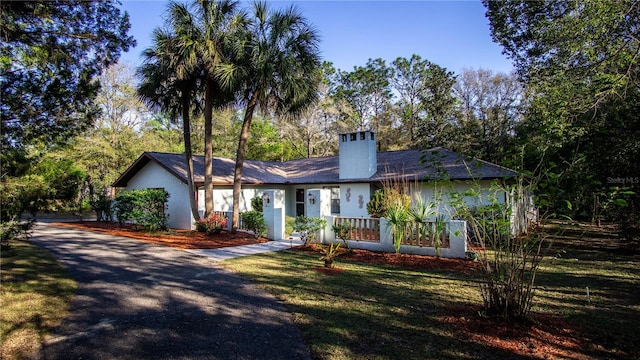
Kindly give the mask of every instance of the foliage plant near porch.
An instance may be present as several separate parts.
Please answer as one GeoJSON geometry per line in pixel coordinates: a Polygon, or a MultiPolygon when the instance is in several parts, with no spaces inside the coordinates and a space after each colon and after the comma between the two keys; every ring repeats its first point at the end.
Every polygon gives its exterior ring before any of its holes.
{"type": "Polygon", "coordinates": [[[480,291],[483,301],[485,314],[509,321],[527,318],[533,304],[535,278],[544,253],[545,235],[537,228],[530,229],[526,234],[512,234],[512,208],[507,204],[499,203],[497,194],[511,194],[512,199],[525,196],[526,192],[521,180],[513,186],[505,186],[494,180],[491,186],[491,194],[483,194],[479,185],[475,186],[464,192],[450,192],[451,206],[454,210],[454,216],[467,221],[468,232],[472,242],[477,246],[477,259],[482,265],[483,282],[480,283],[480,291]],[[474,205],[470,205],[465,199],[474,199],[474,205]]]}
{"type": "Polygon", "coordinates": [[[401,244],[406,244],[412,240],[428,240],[435,249],[436,256],[440,258],[440,249],[442,245],[442,237],[446,236],[447,222],[444,216],[440,214],[438,204],[442,202],[442,196],[435,190],[433,199],[429,202],[425,201],[420,193],[408,194],[410,188],[420,186],[416,184],[411,184],[403,179],[397,180],[391,179],[384,182],[384,189],[376,191],[374,197],[367,207],[370,213],[377,214],[387,219],[387,229],[392,235],[395,252],[400,253],[401,244]]]}
{"type": "Polygon", "coordinates": [[[115,197],[114,212],[121,226],[125,223],[131,221],[141,226],[148,231],[167,230],[167,221],[168,215],[164,212],[169,195],[164,189],[135,189],[122,192],[115,197]]]}
{"type": "Polygon", "coordinates": [[[267,232],[267,226],[262,212],[253,210],[255,211],[242,212],[241,217],[244,229],[254,232],[255,237],[266,236],[267,232]]]}
{"type": "Polygon", "coordinates": [[[346,249],[350,251],[349,243],[348,245],[349,236],[350,232],[356,228],[350,224],[351,223],[346,222],[338,224],[332,225],[332,230],[334,233],[336,238],[342,240],[346,249]]]}
{"type": "Polygon", "coordinates": [[[197,220],[195,224],[197,232],[202,232],[208,234],[214,234],[219,233],[225,228],[227,223],[227,219],[223,216],[219,214],[214,214],[209,217],[197,220]]]}
{"type": "Polygon", "coordinates": [[[373,208],[388,220],[388,229],[392,235],[394,248],[397,255],[400,253],[400,247],[405,237],[410,231],[411,219],[410,214],[411,200],[411,196],[406,193],[410,185],[406,181],[402,180],[388,179],[383,185],[384,187],[381,193],[377,192],[374,198],[374,204],[373,208]]]}
{"type": "Polygon", "coordinates": [[[327,223],[325,219],[307,217],[302,215],[295,218],[294,227],[294,231],[299,232],[303,241],[304,241],[304,245],[308,245],[311,242],[316,242],[320,231],[325,228],[327,223]]]}

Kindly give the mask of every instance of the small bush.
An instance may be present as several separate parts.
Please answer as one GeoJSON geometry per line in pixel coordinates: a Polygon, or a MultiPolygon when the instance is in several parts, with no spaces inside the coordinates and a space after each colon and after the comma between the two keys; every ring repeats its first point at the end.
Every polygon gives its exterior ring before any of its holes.
{"type": "Polygon", "coordinates": [[[330,268],[334,268],[334,261],[336,257],[340,254],[339,250],[341,245],[340,243],[335,243],[328,246],[330,247],[326,247],[319,245],[314,246],[318,251],[322,253],[322,256],[318,259],[324,261],[324,267],[330,268]]]}
{"type": "Polygon", "coordinates": [[[263,212],[263,201],[262,197],[258,196],[251,198],[251,204],[252,208],[254,211],[263,212]]]}
{"type": "MultiPolygon", "coordinates": [[[[480,185],[478,188],[469,190],[463,194],[457,193],[450,194],[456,218],[467,221],[467,230],[472,244],[480,250],[476,252],[477,260],[481,263],[483,281],[480,282],[480,291],[484,306],[484,314],[508,321],[526,319],[532,307],[535,288],[534,284],[537,271],[544,254],[543,245],[547,244],[545,235],[540,228],[531,228],[527,234],[516,237],[511,234],[511,221],[512,215],[511,208],[497,201],[498,196],[489,196],[483,206],[470,206],[463,200],[463,196],[469,195],[476,196],[480,203],[480,185]]],[[[503,188],[497,182],[491,185],[493,190],[511,193],[512,188],[503,188]]]]}
{"type": "Polygon", "coordinates": [[[96,214],[96,221],[113,221],[112,206],[112,199],[108,197],[101,193],[96,199],[90,201],[89,204],[91,208],[96,214]]]}
{"type": "Polygon", "coordinates": [[[226,217],[218,214],[214,214],[206,218],[200,219],[196,221],[196,231],[201,232],[208,234],[215,234],[219,233],[226,227],[227,221],[226,217]]]}
{"type": "Polygon", "coordinates": [[[367,211],[370,216],[376,218],[381,218],[385,216],[387,211],[384,194],[382,190],[377,190],[374,194],[373,198],[367,204],[367,211]]]}
{"type": "Polygon", "coordinates": [[[35,223],[35,220],[32,220],[21,222],[13,220],[12,221],[4,222],[0,225],[0,246],[1,250],[9,250],[11,241],[18,240],[28,240],[31,235],[31,230],[35,223]]]}
{"type": "Polygon", "coordinates": [[[350,232],[355,228],[348,222],[343,222],[338,224],[332,225],[332,230],[335,234],[335,237],[342,240],[346,248],[350,250],[350,248],[347,241],[350,239],[350,232]]]}
{"type": "Polygon", "coordinates": [[[295,218],[290,216],[286,216],[285,219],[285,234],[290,235],[294,232],[294,228],[295,218]]]}
{"type": "Polygon", "coordinates": [[[262,212],[256,211],[249,211],[241,214],[241,219],[245,229],[252,231],[258,237],[262,236],[266,236],[267,232],[267,226],[262,212]]]}
{"type": "Polygon", "coordinates": [[[151,231],[166,230],[168,215],[165,214],[165,208],[169,195],[164,189],[143,189],[141,190],[130,190],[122,192],[115,197],[114,212],[121,226],[126,222],[131,222],[143,226],[144,230],[151,231]]]}
{"type": "Polygon", "coordinates": [[[305,245],[308,245],[309,242],[316,242],[318,237],[319,231],[323,229],[327,223],[325,219],[317,218],[310,218],[302,215],[297,217],[294,222],[294,230],[300,233],[305,245]]]}

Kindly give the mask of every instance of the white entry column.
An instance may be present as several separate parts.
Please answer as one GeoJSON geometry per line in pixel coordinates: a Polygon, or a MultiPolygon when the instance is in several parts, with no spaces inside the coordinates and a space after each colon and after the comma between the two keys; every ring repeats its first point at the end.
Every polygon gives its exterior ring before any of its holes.
{"type": "Polygon", "coordinates": [[[331,224],[329,222],[329,218],[331,218],[331,189],[307,189],[306,204],[307,216],[310,217],[319,218],[327,220],[327,224],[325,229],[321,230],[319,236],[319,240],[324,243],[326,237],[332,233],[331,228],[331,224]]]}
{"type": "Polygon", "coordinates": [[[331,215],[331,189],[307,189],[306,204],[306,209],[307,217],[314,217],[323,218],[331,215]]]}
{"type": "Polygon", "coordinates": [[[267,238],[274,240],[280,240],[284,239],[285,223],[285,190],[265,190],[263,193],[263,216],[268,229],[267,232],[267,238]]]}

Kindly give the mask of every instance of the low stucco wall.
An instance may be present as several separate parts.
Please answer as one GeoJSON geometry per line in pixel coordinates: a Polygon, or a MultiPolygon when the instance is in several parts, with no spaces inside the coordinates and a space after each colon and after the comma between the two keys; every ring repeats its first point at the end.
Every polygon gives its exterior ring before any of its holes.
{"type": "MultiPolygon", "coordinates": [[[[447,258],[466,258],[467,244],[466,221],[452,220],[447,223],[447,231],[450,235],[450,246],[447,248],[440,248],[440,256],[447,258]]],[[[382,252],[395,252],[392,236],[385,218],[380,219],[381,237],[379,242],[375,242],[356,240],[347,240],[349,247],[355,249],[361,249],[382,252]]],[[[436,252],[434,247],[424,247],[408,245],[400,245],[400,253],[405,254],[436,256],[436,252]]],[[[341,239],[336,239],[335,235],[331,227],[334,222],[334,216],[326,216],[327,226],[323,231],[321,236],[323,244],[344,243],[341,239]]]]}

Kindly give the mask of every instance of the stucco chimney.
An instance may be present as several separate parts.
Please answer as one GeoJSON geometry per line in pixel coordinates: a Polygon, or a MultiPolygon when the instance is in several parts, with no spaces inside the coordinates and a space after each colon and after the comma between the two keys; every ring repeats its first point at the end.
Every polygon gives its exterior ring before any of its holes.
{"type": "Polygon", "coordinates": [[[377,170],[377,159],[375,133],[371,131],[360,131],[351,133],[339,134],[339,179],[360,179],[369,178],[375,174],[377,170]]]}

